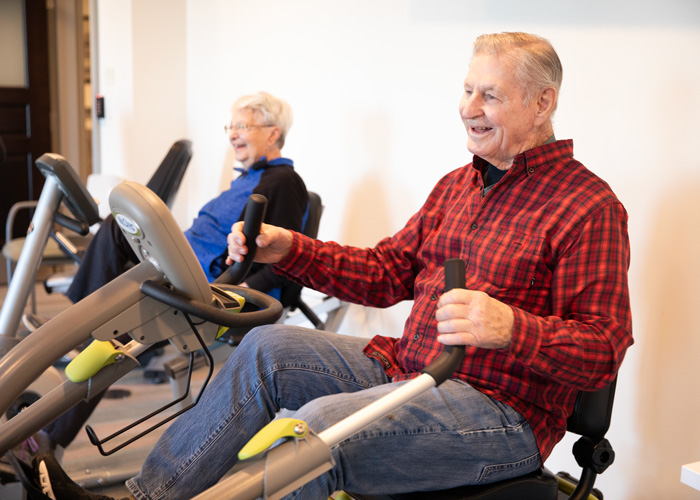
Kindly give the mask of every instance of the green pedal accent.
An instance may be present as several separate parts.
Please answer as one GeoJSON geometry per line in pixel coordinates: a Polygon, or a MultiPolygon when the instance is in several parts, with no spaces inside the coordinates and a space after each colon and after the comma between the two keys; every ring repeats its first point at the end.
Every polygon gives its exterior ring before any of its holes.
{"type": "MultiPolygon", "coordinates": [[[[245,304],[245,298],[239,295],[234,292],[225,290],[219,290],[223,293],[229,298],[231,299],[232,303],[228,303],[224,304],[227,312],[234,313],[239,313],[245,304]],[[236,305],[232,305],[235,303],[236,305]]],[[[216,336],[216,339],[220,338],[223,335],[230,329],[224,326],[219,326],[216,336]]]]}
{"type": "Polygon", "coordinates": [[[115,362],[116,357],[124,354],[117,350],[111,342],[95,340],[74,359],[68,365],[65,370],[66,375],[69,380],[76,383],[87,380],[97,373],[104,367],[115,362]]]}
{"type": "Polygon", "coordinates": [[[288,437],[301,438],[305,437],[308,433],[308,426],[304,421],[292,418],[281,418],[272,421],[257,433],[241,450],[238,455],[239,460],[245,460],[265,451],[277,441],[282,438],[288,437]]]}

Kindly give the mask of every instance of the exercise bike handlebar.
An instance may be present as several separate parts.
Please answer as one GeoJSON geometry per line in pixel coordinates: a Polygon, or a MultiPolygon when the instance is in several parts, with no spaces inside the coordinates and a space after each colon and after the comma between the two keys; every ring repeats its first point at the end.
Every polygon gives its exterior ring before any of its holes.
{"type": "Polygon", "coordinates": [[[65,219],[57,220],[58,223],[81,234],[88,234],[82,232],[81,224],[87,224],[87,227],[100,221],[99,211],[93,198],[89,193],[75,171],[65,158],[60,155],[52,153],[45,153],[36,160],[36,166],[45,177],[53,176],[64,195],[63,203],[67,206],[76,219],[81,230],[76,230],[65,224],[65,219]]]}
{"type": "MultiPolygon", "coordinates": [[[[447,346],[439,357],[423,370],[421,375],[317,434],[310,431],[304,435],[303,440],[288,440],[253,459],[242,469],[197,496],[194,500],[226,500],[230,499],[247,500],[262,497],[279,499],[331,468],[333,463],[331,448],[420,394],[435,387],[450,377],[460,365],[464,355],[464,346],[447,346]]],[[[445,262],[445,292],[454,288],[465,288],[465,263],[459,259],[452,259],[445,262]]],[[[301,428],[308,430],[302,422],[301,428]]]]}
{"type": "Polygon", "coordinates": [[[140,290],[143,294],[155,299],[171,307],[213,323],[231,328],[252,327],[259,325],[273,323],[282,316],[283,309],[279,301],[264,293],[247,287],[230,287],[236,294],[243,296],[247,304],[252,304],[261,308],[261,310],[248,312],[244,314],[231,314],[222,309],[194,300],[152,280],[148,280],[141,284],[140,290]]]}
{"type": "MultiPolygon", "coordinates": [[[[110,196],[110,204],[116,220],[136,254],[142,262],[55,317],[31,334],[32,342],[20,342],[0,358],[0,414],[4,413],[21,393],[46,369],[63,355],[89,339],[110,340],[120,332],[129,331],[136,340],[124,347],[125,355],[120,361],[107,365],[88,380],[76,383],[66,381],[10,421],[0,425],[0,455],[45,426],[53,418],[89,396],[95,387],[105,388],[137,364],[133,359],[141,345],[149,345],[152,333],[154,340],[169,340],[184,352],[190,352],[200,345],[204,347],[215,339],[218,324],[240,327],[274,322],[281,315],[282,307],[274,298],[247,288],[228,286],[211,287],[192,249],[164,203],[146,187],[127,181],[114,188],[110,196]],[[218,301],[223,307],[228,300],[220,289],[236,289],[237,293],[265,310],[233,314],[215,310],[218,301]],[[163,314],[169,305],[184,311],[186,315],[163,314]],[[188,313],[213,322],[194,325],[188,313]],[[157,286],[156,282],[168,282],[177,292],[157,286]]],[[[53,176],[49,176],[47,184],[56,192],[56,202],[59,198],[53,176]]]]}
{"type": "MultiPolygon", "coordinates": [[[[436,385],[439,385],[450,377],[460,365],[464,357],[465,353],[463,345],[450,345],[445,347],[441,355],[428,366],[420,372],[430,375],[436,381],[436,385]]],[[[461,259],[450,259],[444,262],[445,280],[444,292],[457,288],[465,288],[465,262],[461,259]]]]}
{"type": "Polygon", "coordinates": [[[249,198],[244,211],[244,225],[242,231],[246,239],[246,244],[248,248],[248,252],[244,257],[243,261],[235,263],[228,268],[215,281],[215,283],[237,284],[241,283],[250,270],[253,264],[257,246],[255,239],[260,232],[261,225],[264,219],[267,205],[267,199],[263,196],[259,194],[252,194],[249,198]]]}
{"type": "MultiPolygon", "coordinates": [[[[169,306],[213,323],[232,328],[246,328],[275,322],[282,316],[283,308],[279,301],[267,294],[247,287],[232,286],[245,279],[253,263],[257,247],[255,243],[255,238],[259,233],[265,214],[268,200],[264,196],[257,194],[251,194],[248,200],[244,212],[244,224],[243,231],[249,243],[249,251],[244,260],[229,267],[223,275],[227,277],[226,281],[218,280],[214,283],[225,286],[244,298],[247,304],[258,306],[260,310],[247,312],[243,314],[231,314],[222,309],[191,298],[153,280],[144,281],[140,288],[142,293],[169,306]]],[[[217,286],[213,285],[212,291],[217,292],[217,286]]]]}
{"type": "MultiPolygon", "coordinates": [[[[412,399],[419,394],[431,388],[436,387],[449,378],[459,367],[464,357],[464,346],[458,345],[446,346],[439,356],[421,371],[421,375],[411,380],[406,384],[328,428],[319,434],[322,440],[332,446],[339,443],[343,440],[364,428],[368,424],[385,415],[395,408],[412,399]]],[[[460,259],[450,259],[444,263],[445,273],[445,292],[455,288],[464,288],[465,278],[465,263],[460,259]]]]}
{"type": "Polygon", "coordinates": [[[80,221],[66,216],[60,213],[56,213],[54,216],[54,221],[58,224],[70,230],[79,235],[84,236],[88,234],[90,226],[85,222],[80,221]]]}

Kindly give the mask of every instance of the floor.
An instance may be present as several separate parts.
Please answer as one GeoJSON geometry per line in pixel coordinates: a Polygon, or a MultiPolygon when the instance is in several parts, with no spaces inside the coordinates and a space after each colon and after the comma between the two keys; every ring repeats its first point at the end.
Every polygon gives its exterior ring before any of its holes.
{"type": "MultiPolygon", "coordinates": [[[[161,433],[167,428],[167,424],[106,458],[90,442],[86,433],[82,431],[65,451],[62,460],[62,465],[71,478],[93,491],[118,498],[129,495],[122,482],[136,473],[161,433]]],[[[157,385],[144,376],[145,369],[138,368],[128,374],[112,387],[88,421],[101,439],[174,400],[177,389],[173,389],[168,381],[157,385]]],[[[37,315],[49,319],[71,305],[70,301],[60,294],[48,294],[39,283],[35,289],[37,309],[37,315]]],[[[224,343],[217,343],[212,351],[218,367],[228,356],[232,349],[224,343]]],[[[152,361],[147,368],[152,368],[158,363],[183,356],[169,345],[162,356],[152,361]]],[[[191,392],[196,396],[206,375],[206,368],[194,371],[191,392]]],[[[176,407],[149,421],[153,423],[175,411],[176,407]]],[[[0,300],[4,301],[8,286],[0,286],[0,300]]],[[[125,434],[130,437],[141,431],[145,425],[125,434]]],[[[111,441],[103,447],[109,450],[114,446],[111,441]]],[[[115,445],[123,441],[119,438],[115,438],[115,445]]]]}

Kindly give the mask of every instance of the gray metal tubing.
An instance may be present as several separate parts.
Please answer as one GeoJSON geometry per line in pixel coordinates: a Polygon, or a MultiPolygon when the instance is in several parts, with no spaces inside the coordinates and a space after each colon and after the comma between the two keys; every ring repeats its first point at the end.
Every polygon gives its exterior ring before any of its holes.
{"type": "MultiPolygon", "coordinates": [[[[70,471],[70,476],[73,481],[87,489],[100,488],[104,488],[111,485],[122,485],[127,480],[137,475],[142,468],[138,460],[123,460],[116,463],[106,462],[106,465],[91,464],[90,468],[86,468],[70,471]]],[[[4,498],[1,494],[0,489],[0,498],[4,498]]]]}
{"type": "Polygon", "coordinates": [[[370,424],[435,386],[436,382],[434,378],[427,374],[423,374],[406,383],[402,386],[354,413],[325,430],[319,433],[319,437],[330,446],[334,446],[355,434],[370,424]]]}
{"type": "Polygon", "coordinates": [[[265,456],[258,459],[251,459],[251,464],[195,497],[193,500],[254,500],[262,497],[268,500],[277,500],[290,493],[331,468],[333,464],[330,448],[317,436],[311,433],[303,439],[287,441],[268,451],[265,456]]]}
{"type": "Polygon", "coordinates": [[[10,281],[7,294],[0,313],[0,336],[15,336],[25,306],[30,293],[34,286],[37,271],[43,255],[44,248],[48,240],[53,222],[53,215],[59,208],[63,195],[54,178],[48,177],[45,183],[34,215],[32,219],[33,230],[27,236],[12,279],[10,281]]]}
{"type": "Polygon", "coordinates": [[[4,413],[16,398],[46,369],[51,366],[65,354],[89,340],[92,331],[137,302],[143,297],[139,289],[141,283],[146,280],[162,278],[162,274],[149,262],[143,262],[55,317],[14,347],[10,352],[0,359],[0,414],[4,413]]]}
{"type": "Polygon", "coordinates": [[[305,440],[287,441],[267,452],[265,458],[253,461],[238,472],[197,496],[194,500],[253,500],[263,496],[263,484],[266,488],[265,499],[276,500],[300,487],[332,467],[331,448],[380,418],[436,385],[435,379],[427,374],[423,374],[330,427],[313,438],[312,444],[308,444],[305,440]]]}
{"type": "MultiPolygon", "coordinates": [[[[12,205],[7,215],[5,233],[5,242],[8,243],[12,240],[12,235],[14,226],[14,222],[19,211],[25,209],[36,208],[38,201],[34,200],[27,200],[18,202],[12,205]]],[[[8,281],[11,280],[13,270],[12,267],[12,261],[8,258],[6,261],[7,277],[8,281]]]]}
{"type": "Polygon", "coordinates": [[[0,456],[38,431],[83,400],[88,400],[108,387],[139,364],[133,357],[125,356],[121,361],[108,365],[86,382],[74,383],[67,380],[0,427],[0,456]]]}

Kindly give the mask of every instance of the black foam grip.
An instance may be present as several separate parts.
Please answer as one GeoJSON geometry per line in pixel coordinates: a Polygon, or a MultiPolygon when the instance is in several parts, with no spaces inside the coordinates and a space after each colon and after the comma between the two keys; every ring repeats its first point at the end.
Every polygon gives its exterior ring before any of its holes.
{"type": "Polygon", "coordinates": [[[90,227],[87,223],[70,218],[59,212],[54,213],[54,221],[58,224],[82,236],[86,236],[89,232],[90,227]]]}
{"type": "Polygon", "coordinates": [[[214,281],[218,283],[238,284],[243,282],[253,264],[257,246],[255,240],[260,231],[261,225],[264,220],[267,204],[267,199],[263,196],[259,194],[251,194],[245,207],[243,233],[245,237],[248,250],[242,262],[237,262],[232,265],[214,281]]]}
{"type": "Polygon", "coordinates": [[[457,288],[465,288],[466,277],[465,279],[466,268],[465,263],[462,259],[450,259],[444,262],[445,279],[444,284],[445,282],[444,292],[457,288]]]}
{"type": "MultiPolygon", "coordinates": [[[[456,345],[445,346],[443,351],[438,358],[421,371],[434,378],[437,386],[449,378],[460,365],[464,357],[464,346],[456,345]]],[[[445,275],[444,286],[444,292],[457,288],[465,288],[465,275],[466,269],[465,262],[461,259],[449,259],[444,264],[445,275]]]]}

